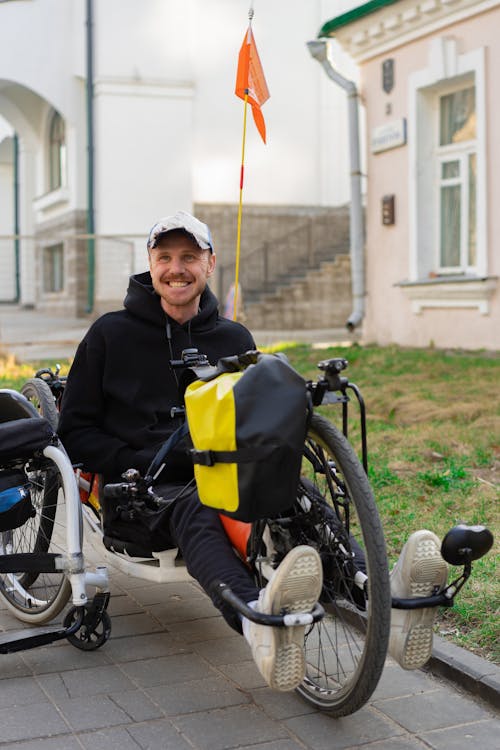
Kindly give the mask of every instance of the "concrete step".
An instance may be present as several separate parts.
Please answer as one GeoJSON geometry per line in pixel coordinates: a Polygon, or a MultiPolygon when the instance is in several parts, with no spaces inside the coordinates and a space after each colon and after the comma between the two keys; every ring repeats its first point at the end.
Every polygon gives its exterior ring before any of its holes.
{"type": "Polygon", "coordinates": [[[267,284],[267,289],[262,283],[257,287],[245,286],[245,299],[248,304],[256,303],[267,296],[275,293],[278,289],[290,287],[303,280],[306,274],[317,272],[323,274],[323,264],[334,261],[336,257],[348,254],[348,249],[344,244],[335,250],[332,246],[322,248],[315,252],[314,257],[314,265],[306,266],[304,262],[299,266],[294,266],[287,269],[277,275],[267,284]]]}
{"type": "Polygon", "coordinates": [[[340,328],[344,325],[352,310],[352,303],[350,269],[350,260],[348,255],[339,255],[332,261],[322,263],[319,268],[310,270],[302,274],[301,278],[275,288],[272,292],[264,293],[259,301],[251,302],[244,296],[245,323],[252,329],[281,329],[302,330],[327,327],[340,328]]]}

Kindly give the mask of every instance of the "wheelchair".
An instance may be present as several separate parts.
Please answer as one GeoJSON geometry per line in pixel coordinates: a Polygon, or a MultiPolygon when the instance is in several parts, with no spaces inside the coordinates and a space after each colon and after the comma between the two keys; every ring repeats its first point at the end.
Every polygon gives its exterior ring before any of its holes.
{"type": "Polygon", "coordinates": [[[0,653],[10,653],[39,646],[63,639],[84,650],[98,648],[109,638],[111,627],[109,616],[106,611],[109,599],[109,581],[106,567],[99,567],[93,572],[86,570],[82,549],[83,533],[81,504],[73,467],[50,424],[24,395],[9,389],[1,389],[0,394],[0,597],[8,610],[21,622],[38,626],[46,624],[57,618],[71,598],[72,606],[66,614],[62,625],[4,634],[0,638],[0,653]],[[95,587],[96,593],[89,599],[88,587],[95,587]]]}

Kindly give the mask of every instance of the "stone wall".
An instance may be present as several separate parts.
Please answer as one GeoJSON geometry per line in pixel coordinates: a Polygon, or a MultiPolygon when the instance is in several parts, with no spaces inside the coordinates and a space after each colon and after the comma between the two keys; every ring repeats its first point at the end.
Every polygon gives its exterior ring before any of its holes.
{"type": "MultiPolygon", "coordinates": [[[[348,206],[338,208],[326,207],[301,206],[244,205],[242,210],[241,241],[241,253],[246,254],[266,240],[273,240],[284,235],[293,235],[293,230],[302,226],[310,219],[329,220],[329,229],[333,232],[337,223],[343,217],[348,216],[348,206]]],[[[193,209],[196,216],[207,223],[211,229],[219,262],[225,263],[233,260],[236,246],[237,232],[238,204],[219,204],[197,203],[193,209]]]]}
{"type": "Polygon", "coordinates": [[[76,235],[86,234],[86,211],[72,211],[59,218],[47,221],[38,225],[35,231],[36,297],[36,307],[44,312],[81,316],[85,314],[87,303],[87,243],[85,239],[78,239],[76,235]],[[63,243],[63,289],[58,292],[51,292],[44,289],[44,275],[43,260],[44,248],[63,243]]]}
{"type": "MultiPolygon", "coordinates": [[[[261,293],[276,289],[286,276],[303,273],[304,269],[317,267],[321,261],[333,259],[338,253],[348,252],[349,240],[349,206],[336,207],[292,206],[264,206],[245,205],[242,212],[240,259],[240,283],[248,298],[256,299],[261,293]]],[[[238,206],[233,204],[195,204],[194,213],[211,227],[217,258],[217,270],[212,287],[222,302],[235,275],[238,206]]]]}
{"type": "MultiPolygon", "coordinates": [[[[349,207],[345,206],[336,208],[284,206],[243,206],[239,279],[244,306],[242,318],[251,329],[290,329],[302,330],[330,327],[343,327],[352,310],[349,246],[349,207]]],[[[194,207],[196,215],[211,226],[217,257],[217,271],[212,286],[223,306],[229,287],[235,277],[235,253],[238,206],[223,204],[199,204],[194,207]]]]}

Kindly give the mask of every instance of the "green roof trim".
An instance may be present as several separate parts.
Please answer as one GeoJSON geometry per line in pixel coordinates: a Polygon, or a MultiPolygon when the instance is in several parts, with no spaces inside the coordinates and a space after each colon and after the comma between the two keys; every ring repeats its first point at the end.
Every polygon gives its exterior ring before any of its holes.
{"type": "Polygon", "coordinates": [[[324,37],[333,36],[335,31],[340,28],[348,25],[378,10],[400,1],[398,0],[369,0],[369,2],[363,4],[328,21],[323,25],[318,34],[318,38],[324,37]]]}

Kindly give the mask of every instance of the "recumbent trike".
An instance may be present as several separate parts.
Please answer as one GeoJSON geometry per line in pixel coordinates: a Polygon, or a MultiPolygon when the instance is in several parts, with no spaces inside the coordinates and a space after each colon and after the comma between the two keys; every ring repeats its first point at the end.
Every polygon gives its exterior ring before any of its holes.
{"type": "MultiPolygon", "coordinates": [[[[290,549],[303,543],[316,547],[323,563],[323,588],[318,606],[312,612],[298,615],[305,627],[306,678],[296,690],[308,703],[337,717],[355,712],[369,700],[381,676],[387,653],[391,607],[406,609],[434,606],[452,606],[454,598],[471,573],[471,562],[488,552],[494,539],[486,528],[461,525],[450,530],[442,542],[442,555],[449,564],[464,567],[461,575],[428,598],[391,599],[388,566],[382,527],[367,476],[366,409],[359,389],[343,375],[347,360],[338,358],[320,362],[318,380],[303,382],[312,408],[302,452],[302,463],[297,491],[286,509],[271,517],[226,527],[235,549],[244,559],[262,587],[290,549]],[[361,462],[347,438],[349,395],[353,393],[359,406],[362,443],[361,462]],[[322,404],[339,404],[342,412],[342,431],[313,409],[322,404]]],[[[86,537],[112,565],[131,575],[154,582],[167,582],[189,579],[186,571],[179,563],[177,550],[136,549],[128,542],[103,545],[103,504],[112,499],[131,520],[143,509],[161,509],[162,500],[155,495],[154,475],[160,470],[165,451],[159,453],[144,478],[132,469],[123,475],[123,482],[100,489],[98,478],[74,468],[54,437],[28,455],[1,457],[1,477],[18,471],[19,483],[31,495],[32,512],[22,525],[0,530],[0,598],[21,621],[38,625],[49,622],[62,610],[71,596],[73,604],[61,627],[0,643],[0,652],[6,653],[66,637],[79,648],[98,648],[109,636],[110,624],[106,609],[108,592],[106,568],[88,574],[83,561],[81,519],[85,521],[86,537]],[[85,585],[98,586],[97,594],[89,604],[86,597],[85,585]]],[[[11,391],[0,392],[0,429],[9,430],[21,407],[35,425],[34,413],[42,415],[55,431],[65,378],[47,369],[39,371],[22,389],[26,397],[11,391]]],[[[292,622],[284,615],[264,615],[246,606],[222,582],[216,582],[218,594],[240,613],[263,624],[285,627],[292,622]]],[[[191,380],[211,368],[206,358],[195,350],[186,350],[181,360],[170,364],[191,372],[191,380]]],[[[232,360],[234,368],[245,368],[258,362],[259,353],[248,353],[232,360]]]]}

